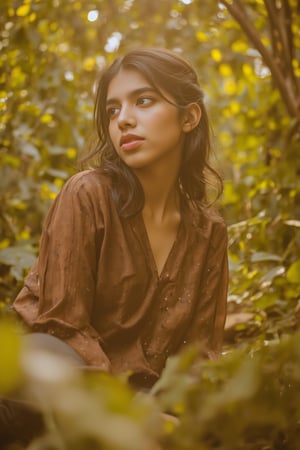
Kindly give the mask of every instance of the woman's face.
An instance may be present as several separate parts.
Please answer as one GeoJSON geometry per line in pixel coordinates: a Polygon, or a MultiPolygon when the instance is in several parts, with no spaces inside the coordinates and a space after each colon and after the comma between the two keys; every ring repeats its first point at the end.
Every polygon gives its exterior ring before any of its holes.
{"type": "Polygon", "coordinates": [[[174,163],[177,167],[181,160],[181,154],[185,135],[183,121],[176,106],[169,103],[166,99],[175,102],[173,98],[167,93],[162,90],[165,100],[150,84],[145,77],[136,70],[126,69],[121,69],[119,73],[113,78],[108,87],[106,109],[109,122],[109,135],[116,151],[124,162],[134,170],[146,169],[159,165],[170,167],[174,163]]]}

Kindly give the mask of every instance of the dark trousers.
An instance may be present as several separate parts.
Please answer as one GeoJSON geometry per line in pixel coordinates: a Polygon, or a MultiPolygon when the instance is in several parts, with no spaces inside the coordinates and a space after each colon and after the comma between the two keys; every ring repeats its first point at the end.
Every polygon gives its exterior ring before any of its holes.
{"type": "MultiPolygon", "coordinates": [[[[9,398],[2,398],[0,401],[0,449],[3,450],[10,444],[15,443],[19,443],[23,445],[28,445],[32,439],[36,437],[42,433],[44,429],[44,424],[42,414],[32,406],[24,402],[9,398]]],[[[25,343],[29,348],[38,349],[49,352],[56,355],[62,356],[71,363],[77,366],[84,366],[85,364],[80,355],[67,344],[54,336],[42,333],[34,333],[24,336],[25,343]]]]}

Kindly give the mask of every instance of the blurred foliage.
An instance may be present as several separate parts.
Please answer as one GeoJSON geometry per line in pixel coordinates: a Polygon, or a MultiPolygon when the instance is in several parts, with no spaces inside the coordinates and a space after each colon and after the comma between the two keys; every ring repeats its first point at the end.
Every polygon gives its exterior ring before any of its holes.
{"type": "MultiPolygon", "coordinates": [[[[0,395],[19,400],[23,404],[34,408],[43,414],[45,423],[45,431],[43,435],[33,441],[27,449],[36,450],[48,449],[57,450],[82,450],[86,449],[125,450],[155,450],[155,444],[162,430],[162,420],[159,414],[159,409],[152,397],[141,394],[137,394],[130,390],[123,378],[115,378],[103,373],[89,372],[81,372],[67,361],[61,357],[50,352],[40,350],[29,346],[16,331],[15,325],[10,321],[0,321],[0,336],[7,343],[5,352],[2,345],[0,351],[1,362],[0,383],[0,395]],[[11,373],[16,375],[13,379],[11,373]]],[[[12,446],[15,450],[23,448],[21,443],[12,446]]],[[[0,448],[2,443],[0,434],[0,448]]]]}
{"type": "MultiPolygon", "coordinates": [[[[300,9],[298,0],[273,1],[259,0],[204,2],[193,0],[2,0],[0,7],[0,244],[0,315],[6,316],[28,270],[37,254],[42,223],[49,206],[67,178],[77,170],[77,159],[87,148],[91,134],[93,102],[93,86],[99,70],[118,55],[135,46],[162,46],[178,51],[191,61],[199,73],[214,130],[215,164],[222,172],[225,180],[225,192],[219,207],[229,226],[230,288],[225,350],[232,352],[232,364],[229,358],[202,368],[208,379],[194,386],[195,402],[187,389],[182,392],[187,417],[170,440],[172,449],[200,448],[289,448],[275,444],[276,439],[284,439],[286,432],[296,436],[296,429],[289,429],[284,417],[290,412],[287,399],[294,405],[293,388],[287,389],[282,371],[285,366],[284,352],[291,356],[293,344],[281,343],[283,336],[293,334],[298,327],[300,311],[300,154],[300,9]],[[234,376],[242,396],[234,405],[224,393],[222,386],[235,397],[226,382],[234,376]],[[224,441],[233,421],[241,443],[226,447],[224,441]],[[256,415],[262,417],[268,405],[272,411],[271,394],[279,412],[262,423],[255,423],[256,415]],[[211,400],[214,404],[205,417],[201,402],[210,401],[200,387],[215,393],[211,400]],[[268,442],[260,441],[263,429],[275,430],[268,442]],[[247,440],[250,434],[262,444],[252,447],[247,440]],[[202,446],[193,447],[189,439],[201,439],[202,446]],[[255,359],[243,357],[254,352],[255,359]],[[212,429],[212,420],[221,425],[212,429]],[[247,381],[247,371],[254,376],[247,381]],[[192,411],[195,415],[196,425],[192,422],[192,411]],[[210,431],[205,435],[203,425],[210,431]],[[245,407],[251,410],[248,416],[245,407]]],[[[8,371],[19,373],[13,356],[7,363],[8,371]]],[[[179,379],[171,387],[176,395],[179,391],[179,379]]],[[[300,374],[293,369],[291,386],[300,374]]],[[[300,358],[293,353],[296,362],[300,358]]]]}
{"type": "Polygon", "coordinates": [[[229,312],[233,314],[244,312],[251,313],[251,320],[235,325],[236,333],[230,333],[230,345],[258,335],[264,340],[277,339],[283,330],[296,328],[295,317],[300,291],[300,186],[298,181],[300,170],[299,150],[300,96],[300,27],[299,4],[294,0],[276,4],[269,1],[202,2],[189,0],[140,1],[108,0],[81,1],[77,0],[12,0],[0,5],[0,68],[0,163],[2,174],[0,182],[0,303],[2,311],[7,311],[37,253],[41,227],[46,211],[67,178],[76,171],[76,160],[85,150],[91,137],[94,82],[100,69],[121,53],[135,46],[164,46],[184,54],[195,66],[204,89],[214,131],[217,163],[225,178],[225,191],[220,208],[229,226],[231,277],[229,312]]]}
{"type": "MultiPolygon", "coordinates": [[[[21,337],[16,345],[16,331],[11,323],[0,322],[0,335],[8,344],[9,352],[0,350],[1,364],[18,374],[13,380],[7,370],[0,373],[0,395],[17,395],[23,403],[35,408],[43,414],[45,421],[45,432],[28,445],[26,450],[83,450],[87,449],[124,450],[260,450],[264,449],[297,450],[300,438],[300,332],[285,336],[278,344],[267,346],[255,351],[251,348],[235,349],[215,361],[204,361],[199,358],[199,349],[189,347],[182,355],[169,358],[162,376],[150,393],[136,393],[129,389],[125,377],[118,378],[105,374],[81,371],[72,366],[59,356],[26,346],[21,337]]],[[[5,450],[22,450],[22,446],[18,445],[5,450]]]]}
{"type": "Polygon", "coordinates": [[[295,450],[299,448],[300,436],[300,333],[298,332],[292,336],[285,337],[278,345],[263,348],[256,352],[250,349],[237,349],[227,354],[217,361],[198,361],[195,353],[192,349],[183,356],[170,359],[162,377],[154,389],[159,405],[170,412],[179,416],[179,425],[162,437],[162,448],[184,450],[207,450],[211,449],[234,450],[259,450],[266,449],[295,450]]]}

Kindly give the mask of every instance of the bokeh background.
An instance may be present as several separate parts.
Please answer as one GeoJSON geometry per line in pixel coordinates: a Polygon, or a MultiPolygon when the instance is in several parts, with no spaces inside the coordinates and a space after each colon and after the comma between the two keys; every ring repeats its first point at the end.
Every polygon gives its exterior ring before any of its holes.
{"type": "Polygon", "coordinates": [[[0,164],[1,170],[0,187],[0,306],[5,311],[20,288],[24,275],[35,258],[43,219],[48,208],[67,178],[77,170],[77,160],[86,150],[92,132],[93,88],[100,70],[118,55],[135,46],[159,46],[174,50],[188,58],[197,70],[204,91],[213,128],[216,159],[215,164],[225,179],[225,190],[220,207],[229,227],[231,275],[229,312],[247,312],[244,316],[236,317],[240,331],[245,327],[252,333],[268,333],[267,339],[276,339],[283,330],[294,326],[293,318],[300,291],[300,185],[299,129],[300,113],[300,27],[299,4],[296,0],[282,1],[253,1],[139,0],[39,0],[10,0],[0,6],[0,164]]]}
{"type": "Polygon", "coordinates": [[[215,154],[214,164],[224,177],[225,189],[219,206],[229,228],[230,286],[225,345],[225,352],[249,346],[252,351],[279,344],[284,336],[294,334],[298,326],[300,311],[300,58],[300,0],[230,0],[226,1],[188,0],[2,0],[0,8],[0,315],[6,318],[9,308],[37,254],[42,223],[49,206],[67,179],[77,171],[77,160],[86,150],[92,131],[94,84],[100,70],[117,56],[136,46],[157,46],[172,49],[186,57],[195,67],[205,93],[209,114],[213,127],[215,154]]]}

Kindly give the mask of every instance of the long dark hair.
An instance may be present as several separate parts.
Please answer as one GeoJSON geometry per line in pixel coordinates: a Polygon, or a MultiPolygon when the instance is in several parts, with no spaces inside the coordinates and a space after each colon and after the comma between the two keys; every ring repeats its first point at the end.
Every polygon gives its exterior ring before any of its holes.
{"type": "Polygon", "coordinates": [[[211,175],[215,180],[215,184],[217,191],[217,198],[221,194],[223,186],[221,177],[209,164],[211,149],[210,127],[207,112],[203,100],[204,95],[199,85],[196,72],[190,64],[178,55],[164,49],[154,49],[145,48],[133,50],[121,57],[116,59],[109,67],[102,72],[97,85],[94,113],[94,122],[97,133],[97,138],[92,151],[85,160],[96,155],[100,158],[98,163],[106,173],[112,177],[112,194],[120,215],[125,217],[135,214],[143,208],[144,202],[144,194],[138,179],[133,172],[120,158],[114,148],[109,135],[109,120],[106,110],[106,102],[109,85],[112,79],[117,75],[121,68],[136,70],[143,75],[154,88],[165,98],[161,91],[167,92],[175,100],[174,104],[180,111],[184,111],[189,104],[196,103],[201,107],[202,115],[199,124],[190,132],[186,134],[182,162],[178,180],[178,186],[183,194],[197,205],[202,206],[207,204],[207,185],[211,183],[211,175]]]}

